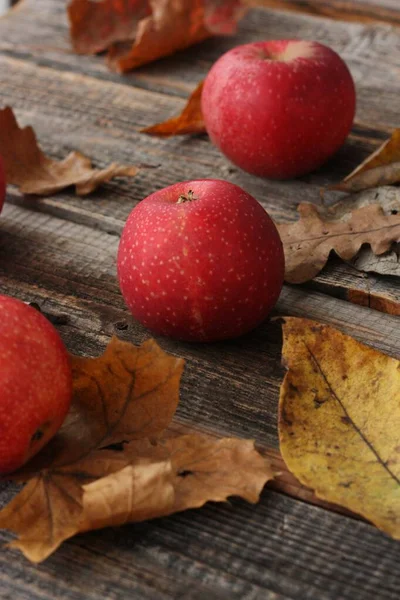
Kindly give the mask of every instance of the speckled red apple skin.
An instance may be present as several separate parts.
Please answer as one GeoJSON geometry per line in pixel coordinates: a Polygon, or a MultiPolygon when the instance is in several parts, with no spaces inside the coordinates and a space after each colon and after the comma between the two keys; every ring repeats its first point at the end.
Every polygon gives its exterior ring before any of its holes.
{"type": "Polygon", "coordinates": [[[127,304],[135,318],[156,333],[187,341],[212,341],[236,337],[252,329],[264,320],[276,302],[282,287],[284,272],[284,258],[281,240],[273,222],[259,203],[239,187],[222,180],[196,180],[176,184],[156,192],[138,204],[130,214],[122,234],[118,255],[118,273],[121,290],[127,304]],[[192,201],[177,203],[180,196],[188,196],[190,191],[195,195],[192,201]]]}
{"type": "Polygon", "coordinates": [[[1,213],[5,199],[6,189],[5,173],[3,161],[1,155],[0,157],[0,213],[1,213]]]}
{"type": "Polygon", "coordinates": [[[0,294],[0,475],[14,471],[40,450],[59,429],[69,409],[72,393],[72,373],[67,352],[57,332],[47,319],[35,309],[18,300],[0,294]],[[43,426],[43,436],[35,435],[43,426]]]}
{"type": "Polygon", "coordinates": [[[355,112],[356,96],[352,77],[344,61],[331,49],[318,43],[292,40],[280,40],[253,43],[237,47],[224,54],[212,67],[205,81],[202,96],[202,111],[210,138],[231,161],[243,169],[253,174],[271,178],[286,179],[302,175],[312,171],[321,165],[341,147],[351,128],[355,112]],[[297,54],[303,55],[296,58],[289,58],[297,54]]]}

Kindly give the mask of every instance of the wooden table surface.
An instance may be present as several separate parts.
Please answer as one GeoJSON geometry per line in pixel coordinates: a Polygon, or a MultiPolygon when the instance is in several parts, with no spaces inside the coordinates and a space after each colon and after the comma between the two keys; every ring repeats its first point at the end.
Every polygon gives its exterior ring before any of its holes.
{"type": "MultiPolygon", "coordinates": [[[[113,334],[138,344],[150,334],[130,317],[119,292],[115,274],[115,259],[121,228],[134,205],[148,194],[175,181],[196,178],[225,178],[244,187],[279,221],[296,219],[296,205],[302,200],[318,203],[320,186],[341,179],[384,139],[400,121],[400,8],[398,0],[359,0],[355,2],[319,0],[265,1],[263,7],[251,9],[234,38],[215,39],[124,76],[109,72],[101,57],[81,57],[70,52],[64,0],[28,0],[0,23],[0,101],[13,107],[21,124],[33,124],[43,149],[59,159],[75,148],[87,153],[99,167],[111,161],[157,164],[159,168],[143,170],[135,179],[110,183],[86,199],[78,199],[70,190],[45,199],[31,200],[11,188],[0,221],[0,292],[38,303],[49,315],[60,316],[58,328],[69,349],[77,354],[98,355],[113,334]],[[253,40],[290,37],[314,38],[335,48],[347,62],[356,82],[358,97],[357,117],[350,138],[338,155],[319,171],[295,181],[280,182],[258,179],[232,166],[205,137],[160,140],[139,134],[138,129],[174,114],[184,105],[184,100],[220,54],[235,45],[253,40]]],[[[29,564],[18,552],[0,551],[0,599],[155,599],[186,598],[358,600],[400,598],[400,545],[364,521],[316,504],[310,493],[284,477],[274,488],[267,486],[257,506],[236,501],[149,522],[85,534],[71,540],[39,567],[29,564]]],[[[277,401],[283,372],[280,362],[281,336],[279,323],[268,322],[240,340],[210,345],[191,345],[160,338],[161,347],[187,360],[176,423],[208,432],[254,438],[269,455],[277,456],[277,401]]],[[[400,289],[398,280],[369,275],[362,276],[349,266],[334,259],[314,281],[302,287],[285,286],[276,312],[307,317],[331,324],[392,356],[400,357],[400,289]]],[[[12,484],[0,484],[0,507],[10,499],[15,489],[12,484]]],[[[378,192],[400,197],[400,188],[391,187],[378,192]]],[[[0,541],[5,543],[12,536],[1,530],[0,541]]]]}

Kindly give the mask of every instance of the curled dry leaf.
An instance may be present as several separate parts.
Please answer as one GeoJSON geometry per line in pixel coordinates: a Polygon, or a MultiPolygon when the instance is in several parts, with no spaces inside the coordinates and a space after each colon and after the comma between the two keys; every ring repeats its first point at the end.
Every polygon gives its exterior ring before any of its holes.
{"type": "Polygon", "coordinates": [[[285,318],[283,356],[288,370],[281,387],[279,410],[279,432],[281,453],[290,471],[305,485],[313,489],[320,498],[340,505],[363,516],[392,537],[400,540],[400,362],[384,355],[327,326],[304,319],[285,318]]]}
{"type": "Polygon", "coordinates": [[[135,39],[139,21],[151,13],[150,5],[148,0],[103,0],[99,1],[87,0],[72,0],[67,7],[70,24],[70,33],[75,52],[83,54],[95,54],[108,49],[112,44],[135,39]]]}
{"type": "Polygon", "coordinates": [[[278,225],[285,252],[285,280],[290,283],[302,283],[311,279],[324,267],[332,250],[343,260],[350,260],[355,256],[363,244],[369,244],[376,255],[380,255],[389,250],[393,242],[400,241],[400,214],[385,214],[381,206],[376,204],[362,207],[344,215],[340,219],[322,218],[315,204],[301,203],[298,208],[300,218],[297,222],[278,225]]]}
{"type": "Polygon", "coordinates": [[[387,275],[400,277],[400,244],[393,244],[390,250],[382,255],[378,256],[374,255],[371,249],[367,247],[361,249],[354,260],[352,261],[352,265],[357,269],[364,272],[372,272],[387,275]]]}
{"type": "Polygon", "coordinates": [[[340,183],[335,185],[329,186],[327,189],[340,191],[355,192],[375,187],[387,185],[400,182],[400,129],[396,129],[393,133],[390,139],[385,142],[360,165],[340,183]]]}
{"type": "Polygon", "coordinates": [[[87,195],[97,188],[101,184],[119,176],[135,176],[139,169],[134,166],[124,166],[113,163],[104,169],[93,169],[89,158],[79,152],[71,152],[65,159],[58,161],[47,157],[38,146],[36,136],[32,127],[20,128],[11,108],[7,107],[0,111],[0,155],[2,156],[5,168],[7,182],[18,186],[22,193],[41,195],[50,195],[67,187],[74,185],[78,195],[87,195]]]}
{"type": "Polygon", "coordinates": [[[239,496],[255,504],[265,484],[273,475],[270,463],[255,450],[253,441],[228,438],[215,440],[199,433],[161,440],[153,445],[148,442],[134,442],[128,445],[124,453],[131,463],[123,469],[106,477],[85,486],[83,499],[84,513],[80,527],[80,531],[130,522],[135,522],[171,514],[191,508],[199,508],[209,501],[221,502],[232,496],[239,496]]]}
{"type": "Polygon", "coordinates": [[[237,22],[246,11],[240,0],[166,0],[130,1],[118,2],[118,6],[111,0],[96,2],[84,0],[72,0],[68,10],[71,27],[72,44],[77,51],[85,53],[94,53],[108,48],[108,62],[111,67],[120,72],[125,72],[174,53],[213,35],[234,33],[237,22]],[[144,16],[150,10],[150,15],[144,16]]]}
{"type": "Polygon", "coordinates": [[[127,463],[122,453],[99,449],[107,445],[122,441],[157,436],[168,426],[175,412],[179,399],[179,384],[184,362],[164,353],[152,339],[137,348],[114,337],[103,355],[96,359],[72,357],[74,396],[71,410],[65,422],[57,435],[28,465],[15,474],[14,479],[21,481],[30,480],[26,486],[0,514],[0,527],[7,528],[18,534],[20,538],[11,544],[19,548],[31,561],[39,562],[47,557],[67,538],[74,534],[81,518],[83,485],[124,467],[127,463]]]}
{"type": "MultiPolygon", "coordinates": [[[[347,195],[339,202],[334,205],[329,209],[329,213],[334,217],[338,219],[344,219],[352,210],[373,204],[379,204],[386,215],[393,215],[400,214],[400,189],[394,186],[383,186],[377,189],[365,190],[351,195],[347,195]]],[[[388,251],[378,256],[374,254],[370,246],[364,245],[356,255],[356,256],[348,262],[359,271],[368,272],[372,272],[384,275],[400,276],[400,243],[393,243],[388,251]]]]}
{"type": "Polygon", "coordinates": [[[160,137],[168,137],[177,135],[194,134],[199,134],[206,133],[206,129],[201,110],[201,97],[203,86],[203,82],[201,82],[190,96],[181,114],[164,122],[142,129],[141,132],[160,137]]]}

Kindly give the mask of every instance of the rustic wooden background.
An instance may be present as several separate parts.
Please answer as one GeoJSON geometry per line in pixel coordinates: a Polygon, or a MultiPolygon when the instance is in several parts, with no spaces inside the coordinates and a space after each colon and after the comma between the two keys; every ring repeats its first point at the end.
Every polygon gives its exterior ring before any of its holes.
{"type": "MultiPolygon", "coordinates": [[[[110,183],[87,199],[78,199],[69,190],[47,199],[29,199],[10,188],[0,223],[0,292],[38,303],[45,312],[57,318],[60,333],[71,351],[92,356],[100,353],[113,333],[138,344],[150,335],[127,314],[115,277],[115,256],[123,223],[136,202],[155,190],[179,180],[208,177],[229,179],[255,196],[276,220],[294,220],[299,201],[320,202],[320,186],[339,180],[380,144],[399,123],[400,93],[400,7],[397,0],[347,2],[339,0],[263,0],[263,6],[251,10],[234,38],[214,39],[125,76],[109,72],[101,57],[81,57],[70,52],[64,0],[23,0],[12,13],[0,20],[0,103],[12,105],[21,124],[33,124],[43,149],[59,159],[74,148],[89,154],[99,168],[114,160],[159,165],[156,169],[143,169],[134,180],[110,183]],[[315,39],[335,48],[347,62],[356,81],[358,96],[357,117],[350,138],[338,155],[319,171],[295,181],[277,182],[259,179],[234,168],[204,137],[161,140],[138,134],[140,128],[177,113],[192,90],[218,56],[234,45],[252,40],[294,37],[315,39]]],[[[334,507],[318,506],[312,496],[284,472],[274,488],[266,487],[259,505],[254,507],[238,500],[151,522],[85,534],[68,542],[42,566],[31,566],[17,552],[0,551],[0,599],[151,599],[186,598],[358,600],[397,599],[400,595],[400,545],[357,517],[337,513],[334,507]]],[[[190,345],[161,338],[157,341],[167,350],[187,360],[176,424],[222,435],[250,437],[279,464],[276,417],[279,388],[283,372],[280,363],[281,335],[278,322],[267,322],[252,333],[236,341],[207,345],[190,345]]],[[[314,281],[302,287],[285,287],[275,313],[309,317],[330,324],[391,355],[400,358],[400,288],[397,279],[364,274],[334,259],[314,281]]],[[[15,489],[12,484],[0,484],[0,507],[10,499],[15,489]]],[[[392,186],[378,193],[400,200],[400,190],[392,186]]],[[[11,536],[2,530],[0,541],[5,543],[11,536]]]]}

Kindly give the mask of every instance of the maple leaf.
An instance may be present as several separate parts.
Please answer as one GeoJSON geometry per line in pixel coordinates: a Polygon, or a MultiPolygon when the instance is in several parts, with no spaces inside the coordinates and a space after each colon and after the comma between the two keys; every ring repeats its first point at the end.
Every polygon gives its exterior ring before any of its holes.
{"type": "Polygon", "coordinates": [[[147,6],[145,1],[127,1],[117,4],[111,0],[96,2],[85,0],[71,0],[68,11],[71,27],[71,35],[74,48],[79,52],[92,53],[108,48],[108,65],[117,71],[124,72],[148,63],[204,40],[213,35],[230,34],[235,31],[237,22],[245,13],[247,9],[239,0],[148,0],[147,6]],[[152,14],[144,16],[149,9],[152,14]]]}
{"type": "Polygon", "coordinates": [[[298,208],[300,220],[294,223],[277,224],[284,247],[285,255],[285,280],[290,283],[302,283],[311,279],[324,267],[332,250],[343,260],[350,260],[355,256],[363,244],[369,244],[376,255],[383,254],[389,250],[393,242],[400,240],[400,214],[385,214],[381,206],[376,204],[362,207],[344,215],[340,219],[322,218],[316,206],[308,203],[301,203],[298,208]]]}
{"type": "Polygon", "coordinates": [[[122,454],[100,449],[123,440],[157,436],[168,426],[175,412],[179,399],[179,384],[184,362],[164,353],[152,339],[137,348],[114,337],[103,355],[98,358],[83,358],[72,356],[74,395],[71,410],[59,432],[41,452],[12,477],[18,481],[29,481],[25,488],[0,513],[0,527],[11,529],[21,537],[11,545],[18,547],[34,562],[42,561],[76,530],[83,510],[82,499],[83,485],[124,466],[126,462],[122,454]]]}
{"type": "Polygon", "coordinates": [[[182,112],[178,116],[152,126],[142,129],[141,132],[160,137],[166,137],[178,135],[193,134],[199,134],[206,133],[206,129],[201,110],[201,96],[204,82],[202,81],[191,94],[182,112]]]}
{"type": "Polygon", "coordinates": [[[339,184],[328,186],[327,190],[333,190],[351,192],[356,192],[371,188],[400,182],[400,129],[396,129],[393,133],[390,139],[385,142],[339,184]]]}
{"type": "Polygon", "coordinates": [[[77,195],[87,195],[97,188],[101,184],[110,180],[115,177],[126,176],[132,177],[136,175],[139,169],[134,166],[124,166],[113,163],[104,169],[93,169],[89,158],[79,152],[71,152],[65,159],[58,161],[47,157],[42,151],[38,145],[35,133],[31,127],[20,128],[10,106],[0,111],[0,155],[2,156],[5,169],[7,182],[18,186],[22,193],[41,195],[51,195],[64,188],[75,185],[77,195]]]}
{"type": "Polygon", "coordinates": [[[359,514],[396,539],[400,539],[400,451],[399,440],[400,420],[400,362],[364,345],[332,328],[306,319],[285,318],[284,332],[283,359],[288,370],[281,387],[279,407],[279,433],[281,454],[289,470],[305,485],[313,489],[319,498],[332,502],[359,514]]]}

